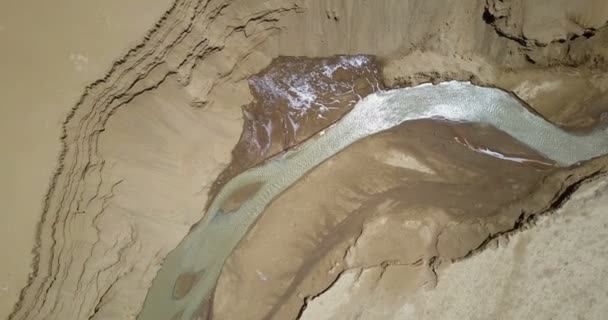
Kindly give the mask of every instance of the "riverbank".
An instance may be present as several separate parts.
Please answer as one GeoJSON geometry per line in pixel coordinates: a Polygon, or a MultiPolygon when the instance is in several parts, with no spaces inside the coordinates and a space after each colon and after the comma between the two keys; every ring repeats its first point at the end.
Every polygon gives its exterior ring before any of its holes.
{"type": "MultiPolygon", "coordinates": [[[[547,119],[561,126],[587,127],[598,123],[605,112],[607,83],[606,5],[599,1],[561,1],[559,6],[544,0],[506,3],[499,1],[388,1],[372,5],[365,1],[198,1],[175,1],[161,19],[148,25],[149,30],[127,53],[111,53],[108,46],[98,50],[107,54],[97,70],[109,70],[106,76],[91,74],[74,83],[84,95],[76,102],[67,101],[79,96],[76,86],[67,94],[55,89],[48,91],[68,100],[47,100],[72,111],[67,119],[49,124],[44,147],[60,142],[62,150],[43,212],[27,206],[15,211],[12,203],[35,204],[48,184],[40,185],[34,192],[33,184],[20,184],[31,170],[21,159],[6,167],[20,179],[7,181],[5,189],[18,192],[8,203],[9,220],[27,216],[29,222],[21,225],[8,223],[7,246],[13,243],[17,232],[23,248],[3,248],[2,253],[19,252],[23,259],[10,266],[25,279],[30,248],[25,230],[33,230],[36,217],[42,217],[34,245],[33,271],[13,312],[13,319],[107,319],[134,318],[139,313],[149,288],[165,257],[203,216],[213,182],[231,162],[231,152],[241,136],[244,120],[241,107],[253,102],[247,79],[265,68],[278,56],[330,57],[339,54],[360,54],[378,56],[379,76],[387,88],[410,87],[421,83],[462,80],[510,91],[547,119]]],[[[24,50],[16,44],[16,56],[61,68],[50,70],[31,63],[33,74],[43,74],[53,79],[70,79],[70,73],[62,69],[82,68],[87,56],[75,53],[64,66],[46,60],[56,47],[69,48],[61,41],[74,38],[66,30],[49,43],[32,41],[46,50],[24,50]],[[27,53],[41,51],[47,54],[32,59],[27,53]]],[[[11,68],[7,88],[16,85],[30,96],[46,101],[48,96],[13,78],[27,73],[11,68]]],[[[40,170],[41,180],[52,175],[53,150],[47,158],[34,153],[26,158],[40,160],[45,166],[31,165],[40,170]]],[[[89,18],[69,24],[73,32],[105,29],[89,18]]],[[[36,136],[36,132],[13,116],[7,137],[18,141],[13,129],[25,128],[36,136]]],[[[101,38],[118,39],[113,32],[91,37],[99,45],[101,38]]],[[[18,43],[21,39],[18,32],[0,27],[2,34],[14,35],[18,43]]],[[[45,9],[45,17],[57,15],[63,21],[62,15],[45,9]]],[[[133,4],[142,15],[149,10],[133,4]]],[[[43,122],[33,121],[32,128],[44,126],[43,122]]],[[[20,105],[11,98],[6,105],[20,105]]],[[[457,144],[468,149],[464,140],[457,144]]]]}

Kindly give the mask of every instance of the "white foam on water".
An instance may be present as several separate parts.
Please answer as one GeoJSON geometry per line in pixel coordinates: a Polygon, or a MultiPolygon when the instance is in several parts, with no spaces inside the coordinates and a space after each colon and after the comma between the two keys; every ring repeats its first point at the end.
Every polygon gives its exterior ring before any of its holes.
{"type": "Polygon", "coordinates": [[[505,155],[496,151],[491,150],[488,148],[482,148],[471,145],[466,139],[462,139],[465,141],[460,141],[459,137],[454,137],[454,140],[463,145],[472,151],[490,156],[496,158],[503,160],[516,162],[519,163],[524,163],[528,162],[541,164],[549,166],[553,166],[552,164],[545,162],[537,160],[527,158],[519,157],[514,157],[505,155]]]}

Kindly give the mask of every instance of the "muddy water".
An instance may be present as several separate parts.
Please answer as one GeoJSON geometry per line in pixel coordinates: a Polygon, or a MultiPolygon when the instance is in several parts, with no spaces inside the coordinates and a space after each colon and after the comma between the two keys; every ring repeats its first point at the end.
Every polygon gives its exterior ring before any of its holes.
{"type": "MultiPolygon", "coordinates": [[[[166,259],[149,292],[139,319],[192,319],[195,315],[203,320],[208,311],[209,299],[224,262],[258,216],[273,199],[315,166],[334,155],[353,143],[372,134],[389,129],[406,121],[425,119],[442,119],[457,122],[474,122],[490,125],[500,130],[559,165],[568,165],[608,153],[608,135],[605,131],[597,130],[585,135],[574,135],[564,131],[532,113],[516,99],[498,89],[478,87],[469,83],[457,82],[447,82],[436,85],[427,85],[381,92],[370,95],[361,101],[339,121],[310,140],[260,166],[247,171],[235,177],[225,185],[211,204],[205,217],[166,259]],[[223,215],[222,207],[245,187],[253,185],[261,186],[247,201],[238,201],[238,210],[223,215]],[[191,275],[192,283],[184,287],[182,274],[191,275]]],[[[471,150],[510,161],[545,161],[511,156],[463,140],[459,142],[471,150]]]]}

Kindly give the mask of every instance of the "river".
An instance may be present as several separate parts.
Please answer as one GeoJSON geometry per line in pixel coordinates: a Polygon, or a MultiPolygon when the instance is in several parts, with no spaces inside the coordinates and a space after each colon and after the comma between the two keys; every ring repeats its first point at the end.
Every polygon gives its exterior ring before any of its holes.
{"type": "Polygon", "coordinates": [[[203,219],[166,258],[149,291],[138,319],[192,319],[203,301],[209,301],[225,260],[244,236],[251,225],[273,199],[313,168],[358,140],[408,121],[423,119],[443,119],[447,121],[484,123],[493,126],[563,166],[567,166],[608,153],[608,131],[598,129],[584,135],[569,133],[548,122],[528,109],[518,100],[506,92],[499,89],[476,86],[467,82],[450,81],[435,85],[427,84],[414,87],[377,92],[366,97],[338,122],[314,137],[294,148],[269,160],[262,165],[246,171],[229,181],[217,195],[203,219]],[[260,185],[256,192],[235,211],[224,213],[221,208],[226,200],[241,189],[252,184],[260,185]],[[181,274],[193,274],[191,285],[183,295],[175,296],[174,289],[181,274]]]}

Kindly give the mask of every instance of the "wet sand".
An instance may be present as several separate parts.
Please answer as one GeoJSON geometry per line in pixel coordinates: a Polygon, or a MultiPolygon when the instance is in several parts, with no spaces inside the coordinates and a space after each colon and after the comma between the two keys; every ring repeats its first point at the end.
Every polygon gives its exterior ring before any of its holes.
{"type": "Polygon", "coordinates": [[[211,200],[226,182],[240,173],[260,163],[264,160],[306,140],[335,122],[352,109],[355,104],[366,96],[383,88],[379,75],[379,69],[375,57],[363,55],[341,55],[325,58],[293,57],[278,57],[266,68],[247,79],[254,102],[243,106],[243,130],[239,141],[233,149],[230,163],[215,181],[210,191],[211,200]]]}
{"type": "MultiPolygon", "coordinates": [[[[226,262],[214,293],[214,319],[294,319],[302,307],[302,297],[314,295],[330,284],[344,270],[362,266],[389,264],[429,264],[432,256],[456,257],[482,242],[488,233],[508,225],[501,219],[515,220],[520,213],[515,207],[506,213],[500,211],[507,205],[519,202],[520,207],[533,207],[528,196],[543,183],[543,179],[558,169],[555,163],[522,145],[507,135],[489,126],[424,120],[407,123],[359,141],[310,172],[272,202],[226,262]],[[530,160],[524,163],[473,151],[456,140],[468,140],[473,145],[507,156],[530,160]],[[253,295],[257,297],[254,302],[244,298],[253,295]]],[[[433,280],[429,275],[421,275],[421,282],[433,280]]],[[[543,186],[550,189],[557,186],[543,186]]]]}
{"type": "Polygon", "coordinates": [[[229,198],[225,200],[221,207],[222,212],[227,213],[233,212],[239,209],[243,203],[255,195],[259,191],[262,186],[262,183],[251,183],[253,184],[248,184],[244,186],[229,196],[229,198]]]}

